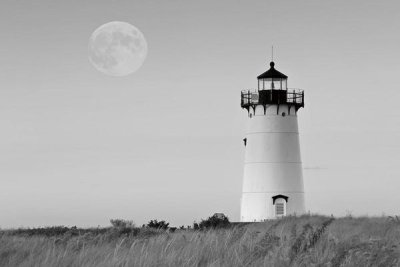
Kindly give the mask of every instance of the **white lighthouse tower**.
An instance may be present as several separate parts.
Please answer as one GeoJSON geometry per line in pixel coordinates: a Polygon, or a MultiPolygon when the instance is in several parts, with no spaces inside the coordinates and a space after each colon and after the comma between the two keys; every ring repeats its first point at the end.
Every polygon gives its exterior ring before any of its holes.
{"type": "Polygon", "coordinates": [[[248,114],[246,135],[244,139],[245,151],[245,159],[241,206],[241,222],[261,221],[291,214],[301,214],[305,212],[304,191],[300,151],[297,113],[300,107],[304,107],[304,92],[301,90],[287,89],[287,76],[276,70],[272,61],[269,70],[258,76],[258,89],[241,91],[241,107],[247,110],[248,114]]]}

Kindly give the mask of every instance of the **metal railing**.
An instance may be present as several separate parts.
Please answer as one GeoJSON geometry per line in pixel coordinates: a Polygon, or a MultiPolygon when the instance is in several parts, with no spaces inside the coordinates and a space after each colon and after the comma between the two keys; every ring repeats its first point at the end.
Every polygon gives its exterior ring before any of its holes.
{"type": "Polygon", "coordinates": [[[263,91],[253,90],[243,90],[241,93],[241,106],[244,107],[261,104],[292,104],[296,106],[303,107],[304,105],[304,91],[300,89],[288,89],[286,90],[265,90],[266,93],[259,94],[263,91]]]}

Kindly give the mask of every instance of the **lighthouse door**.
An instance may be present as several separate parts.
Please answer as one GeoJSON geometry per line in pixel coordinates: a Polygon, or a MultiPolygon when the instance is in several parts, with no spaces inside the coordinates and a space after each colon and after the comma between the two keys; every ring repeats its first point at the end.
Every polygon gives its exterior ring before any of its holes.
{"type": "Polygon", "coordinates": [[[273,205],[274,209],[275,217],[279,217],[286,216],[286,207],[288,199],[288,197],[283,195],[277,195],[272,197],[273,201],[273,205]]]}
{"type": "Polygon", "coordinates": [[[285,202],[281,203],[275,203],[275,216],[279,217],[280,216],[284,216],[286,215],[286,211],[285,202]]]}
{"type": "Polygon", "coordinates": [[[275,215],[276,217],[285,216],[286,214],[286,202],[282,199],[279,199],[284,201],[282,202],[281,202],[278,200],[276,201],[275,206],[275,215]]]}

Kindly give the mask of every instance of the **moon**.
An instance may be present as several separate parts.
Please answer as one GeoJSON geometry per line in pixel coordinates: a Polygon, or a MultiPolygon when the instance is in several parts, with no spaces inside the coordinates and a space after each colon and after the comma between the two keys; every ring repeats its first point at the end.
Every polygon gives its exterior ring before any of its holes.
{"type": "Polygon", "coordinates": [[[97,70],[107,75],[114,76],[125,76],[136,72],[142,65],[146,58],[148,49],[146,39],[140,30],[129,23],[117,21],[113,21],[102,25],[93,32],[90,38],[88,48],[88,54],[89,60],[97,70]]]}

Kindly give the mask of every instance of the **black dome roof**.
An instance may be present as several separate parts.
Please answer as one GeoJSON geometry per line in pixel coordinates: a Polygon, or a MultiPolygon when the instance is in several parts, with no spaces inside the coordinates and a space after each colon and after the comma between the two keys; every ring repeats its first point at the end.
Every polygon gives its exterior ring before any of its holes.
{"type": "Polygon", "coordinates": [[[272,60],[270,63],[270,69],[258,76],[257,78],[260,79],[275,78],[286,79],[289,77],[278,71],[274,68],[275,64],[272,60]]]}

